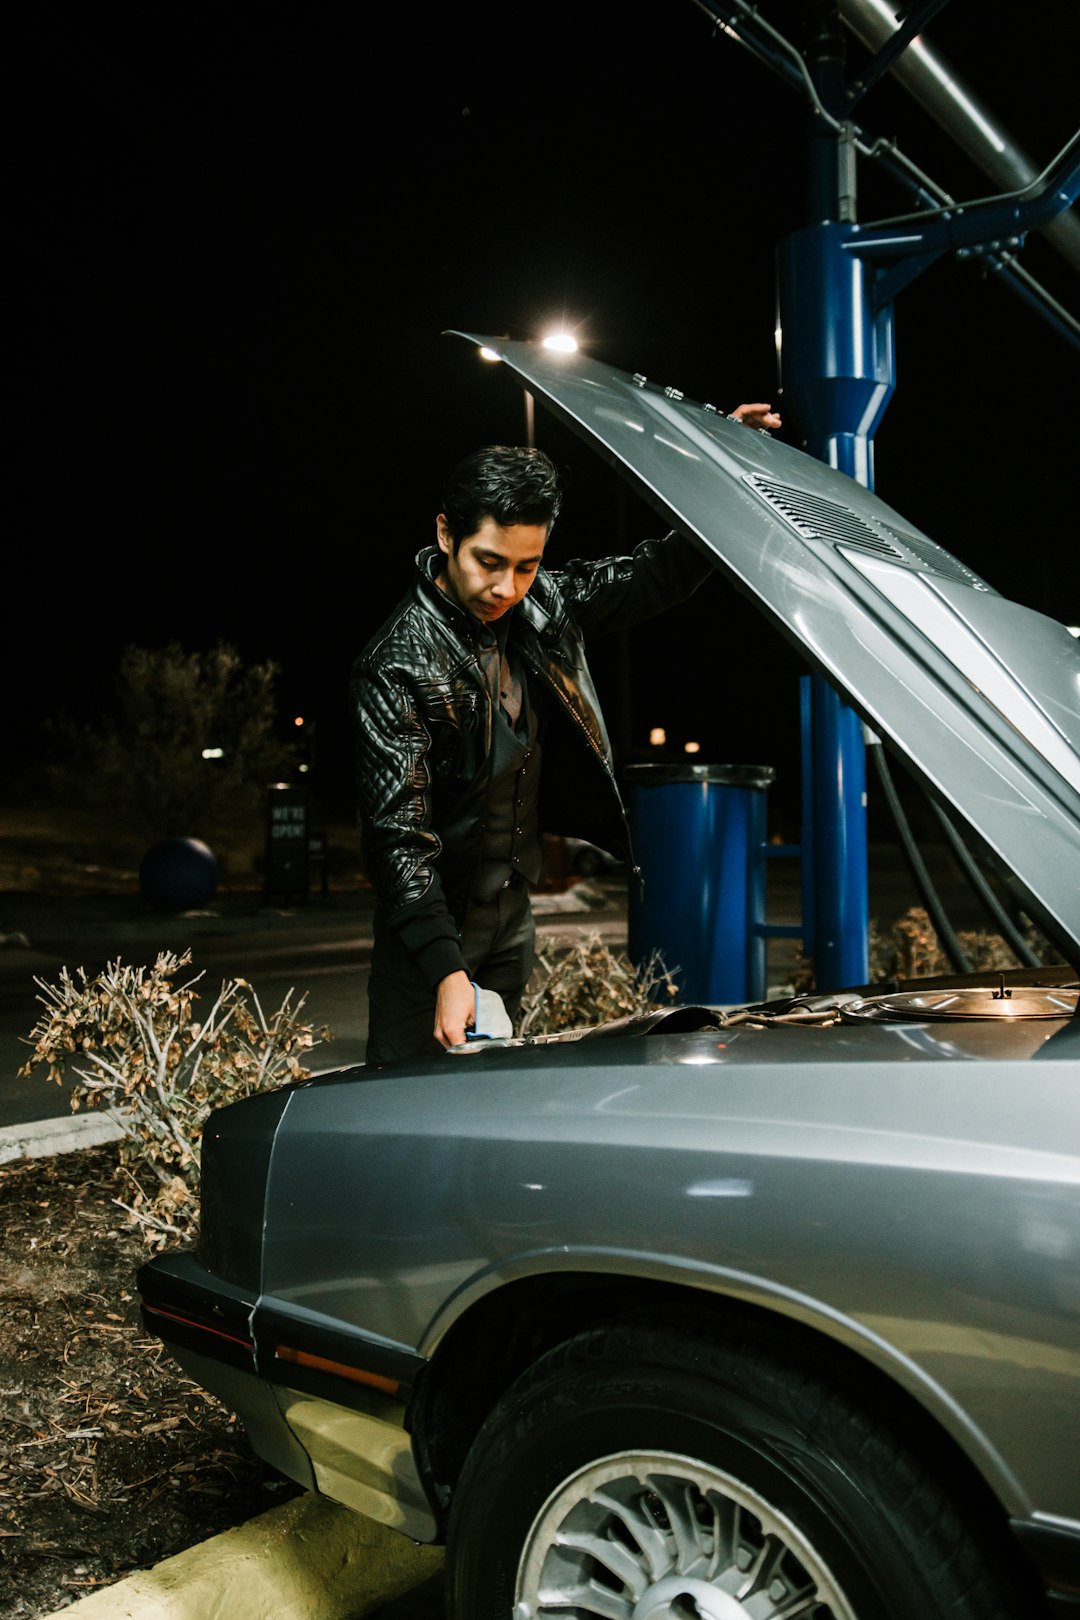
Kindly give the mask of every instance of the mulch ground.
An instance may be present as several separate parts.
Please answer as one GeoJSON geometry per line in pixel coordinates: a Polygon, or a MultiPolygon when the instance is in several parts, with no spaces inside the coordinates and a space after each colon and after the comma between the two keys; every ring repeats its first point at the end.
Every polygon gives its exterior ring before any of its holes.
{"type": "Polygon", "coordinates": [[[134,1274],[150,1253],[141,1233],[117,1206],[116,1149],[110,1145],[0,1167],[0,1613],[8,1620],[37,1620],[86,1594],[236,1525],[298,1493],[299,1488],[256,1459],[234,1414],[186,1378],[158,1341],[146,1335],[139,1316],[134,1274]]]}

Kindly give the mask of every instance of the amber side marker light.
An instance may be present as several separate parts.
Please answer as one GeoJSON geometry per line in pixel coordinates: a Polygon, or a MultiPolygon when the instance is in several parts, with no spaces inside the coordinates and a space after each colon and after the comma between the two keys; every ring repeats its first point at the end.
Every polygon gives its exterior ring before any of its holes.
{"type": "Polygon", "coordinates": [[[284,1345],[277,1345],[274,1352],[278,1360],[323,1371],[367,1385],[391,1395],[398,1395],[401,1382],[284,1345]]]}
{"type": "Polygon", "coordinates": [[[196,1318],[172,1311],[160,1306],[145,1303],[144,1308],[149,1315],[157,1316],[176,1323],[225,1340],[249,1351],[253,1349],[252,1341],[213,1326],[196,1318]]]}

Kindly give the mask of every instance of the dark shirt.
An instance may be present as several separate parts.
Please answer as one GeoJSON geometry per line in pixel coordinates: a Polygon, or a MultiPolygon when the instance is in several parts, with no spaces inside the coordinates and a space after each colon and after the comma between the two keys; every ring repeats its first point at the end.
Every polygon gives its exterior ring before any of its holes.
{"type": "Polygon", "coordinates": [[[515,654],[511,634],[513,610],[482,634],[479,655],[493,705],[493,716],[490,777],[486,795],[481,865],[473,889],[475,899],[490,900],[511,882],[537,883],[542,863],[542,842],[538,812],[541,754],[541,700],[534,682],[529,682],[515,654]]]}

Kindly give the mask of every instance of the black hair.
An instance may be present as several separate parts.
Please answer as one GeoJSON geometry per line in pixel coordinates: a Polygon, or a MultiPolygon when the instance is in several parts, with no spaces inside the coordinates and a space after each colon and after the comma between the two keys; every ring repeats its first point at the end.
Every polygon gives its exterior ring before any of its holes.
{"type": "Polygon", "coordinates": [[[489,517],[502,527],[518,524],[545,524],[550,529],[561,507],[562,491],[558,471],[548,456],[537,448],[494,445],[475,451],[458,463],[449,477],[441,507],[456,555],[462,541],[479,530],[485,518],[489,517]]]}

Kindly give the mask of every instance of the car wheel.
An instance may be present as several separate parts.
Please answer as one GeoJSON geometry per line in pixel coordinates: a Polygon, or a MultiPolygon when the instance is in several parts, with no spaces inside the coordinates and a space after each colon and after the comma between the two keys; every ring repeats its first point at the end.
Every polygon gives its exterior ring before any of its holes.
{"type": "Polygon", "coordinates": [[[595,849],[581,848],[574,859],[574,869],[577,874],[586,878],[598,876],[601,871],[603,863],[602,858],[595,849]]]}
{"type": "Polygon", "coordinates": [[[726,1342],[704,1335],[699,1322],[694,1333],[677,1333],[658,1325],[625,1326],[586,1333],[545,1356],[500,1401],[473,1444],[453,1500],[447,1547],[447,1589],[452,1620],[787,1620],[1018,1620],[1033,1613],[1031,1593],[1021,1596],[990,1535],[970,1527],[894,1432],[826,1382],[787,1360],[763,1339],[726,1342]]]}

